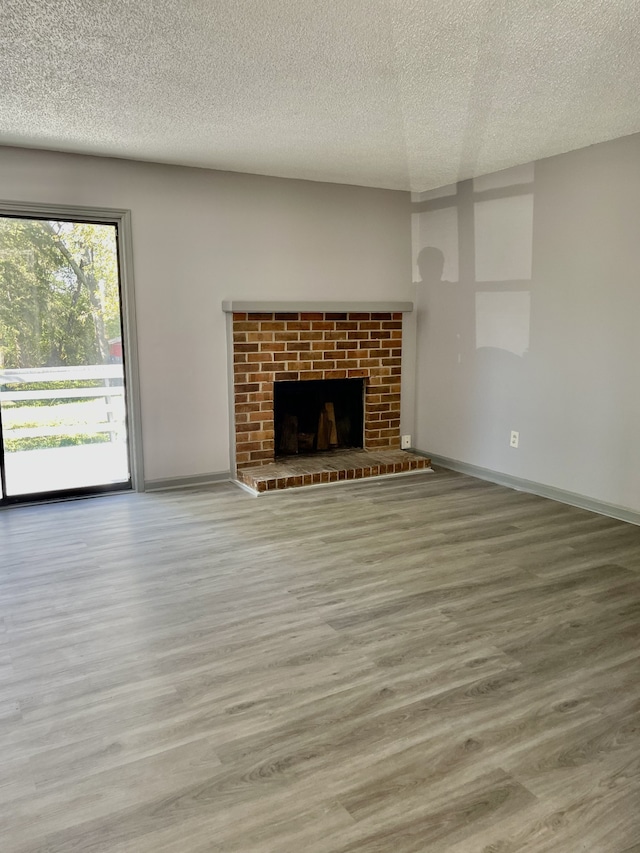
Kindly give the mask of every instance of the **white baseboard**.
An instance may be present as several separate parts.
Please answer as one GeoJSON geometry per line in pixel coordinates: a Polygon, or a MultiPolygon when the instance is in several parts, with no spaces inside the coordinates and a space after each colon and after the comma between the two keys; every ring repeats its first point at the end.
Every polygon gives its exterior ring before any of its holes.
{"type": "Polygon", "coordinates": [[[231,482],[239,488],[254,497],[258,497],[261,493],[257,490],[237,479],[232,479],[231,482]]]}

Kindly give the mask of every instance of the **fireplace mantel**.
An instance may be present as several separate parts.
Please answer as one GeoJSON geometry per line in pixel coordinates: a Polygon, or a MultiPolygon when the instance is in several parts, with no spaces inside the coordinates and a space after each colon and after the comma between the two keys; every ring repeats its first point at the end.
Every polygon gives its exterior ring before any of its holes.
{"type": "Polygon", "coordinates": [[[280,313],[317,312],[357,312],[410,313],[414,308],[413,302],[397,301],[288,301],[247,301],[225,300],[221,303],[223,311],[227,313],[257,312],[280,313]]]}

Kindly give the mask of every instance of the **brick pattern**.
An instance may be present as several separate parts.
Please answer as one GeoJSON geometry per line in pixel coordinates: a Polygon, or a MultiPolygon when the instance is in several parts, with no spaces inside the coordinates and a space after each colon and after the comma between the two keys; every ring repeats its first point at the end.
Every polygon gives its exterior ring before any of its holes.
{"type": "Polygon", "coordinates": [[[236,461],[238,469],[274,461],[274,381],[361,378],[365,379],[364,418],[364,445],[366,449],[400,448],[400,386],[402,331],[402,313],[306,313],[233,313],[233,331],[236,461]]]}
{"type": "Polygon", "coordinates": [[[269,491],[395,474],[399,474],[430,469],[431,460],[406,451],[385,449],[374,451],[351,449],[304,456],[290,456],[273,463],[241,469],[238,473],[239,480],[259,493],[269,491]]]}

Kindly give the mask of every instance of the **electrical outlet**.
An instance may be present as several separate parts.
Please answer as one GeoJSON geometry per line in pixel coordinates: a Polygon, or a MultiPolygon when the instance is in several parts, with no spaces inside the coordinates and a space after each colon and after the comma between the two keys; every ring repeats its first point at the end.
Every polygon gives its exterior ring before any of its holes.
{"type": "Polygon", "coordinates": [[[412,445],[412,439],[411,435],[402,435],[401,440],[401,445],[402,449],[410,449],[412,445]]]}
{"type": "Polygon", "coordinates": [[[517,431],[511,431],[510,444],[511,448],[518,448],[519,444],[519,432],[517,431]]]}

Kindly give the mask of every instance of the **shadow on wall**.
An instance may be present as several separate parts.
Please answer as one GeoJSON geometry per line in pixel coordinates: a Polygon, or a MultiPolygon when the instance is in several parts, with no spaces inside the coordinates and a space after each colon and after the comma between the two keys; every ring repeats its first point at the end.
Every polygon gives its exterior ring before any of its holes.
{"type": "Polygon", "coordinates": [[[510,429],[518,430],[531,417],[523,389],[531,380],[531,309],[534,184],[534,163],[413,197],[412,236],[417,315],[417,375],[416,400],[421,428],[418,438],[420,448],[462,460],[482,457],[486,466],[496,465],[509,447],[510,429]],[[439,415],[430,418],[436,407],[439,415]]]}

